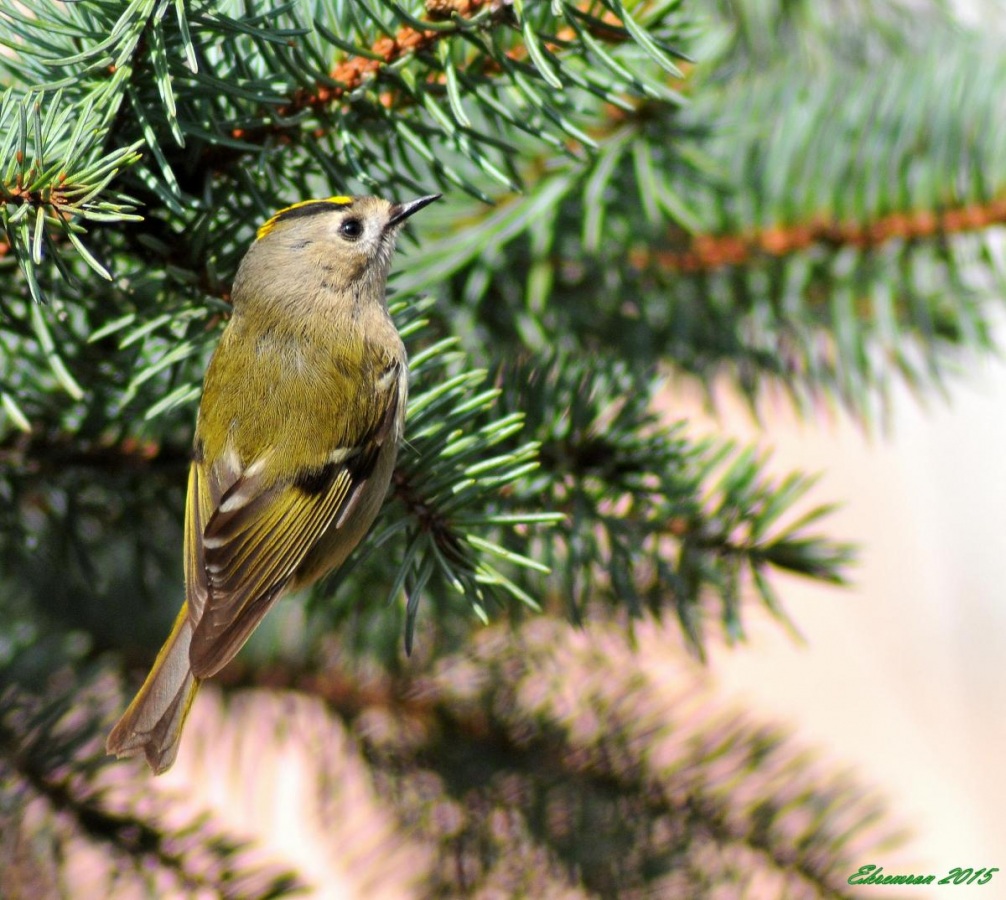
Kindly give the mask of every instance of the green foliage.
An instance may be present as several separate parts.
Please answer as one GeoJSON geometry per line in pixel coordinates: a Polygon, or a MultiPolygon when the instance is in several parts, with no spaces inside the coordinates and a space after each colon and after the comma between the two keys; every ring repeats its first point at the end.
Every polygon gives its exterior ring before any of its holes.
{"type": "MultiPolygon", "coordinates": [[[[565,615],[581,623],[669,616],[698,655],[717,632],[738,639],[753,602],[785,621],[778,572],[842,583],[853,551],[818,532],[829,506],[810,504],[808,475],[771,476],[767,451],[697,435],[663,408],[662,373],[733,385],[755,404],[764,385],[782,385],[805,415],[836,401],[869,422],[897,377],[920,391],[941,383],[966,354],[991,348],[990,324],[1002,286],[1003,135],[994,123],[1006,77],[999,46],[952,23],[942,3],[634,0],[262,0],[98,0],[82,3],[0,1],[0,64],[6,73],[0,109],[0,614],[34,624],[26,643],[59,669],[68,659],[45,635],[86,633],[89,647],[146,663],[181,599],[180,553],[184,474],[203,371],[228,311],[229,284],[258,223],[277,209],[310,196],[372,192],[400,199],[441,189],[446,198],[415,223],[415,241],[396,261],[392,303],[412,359],[407,438],[383,516],[348,565],[300,606],[292,599],[270,618],[250,659],[318,666],[334,646],[385,675],[402,667],[401,635],[427,665],[461,650],[491,616],[565,615]]],[[[688,854],[695,831],[676,844],[611,833],[594,873],[590,855],[527,811],[520,837],[557,872],[582,871],[589,889],[604,895],[622,875],[610,864],[627,845],[642,890],[688,854]]],[[[597,776],[566,770],[555,799],[592,821],[615,811],[648,823],[725,821],[702,806],[646,805],[647,783],[607,769],[597,776]],[[634,798],[623,808],[604,794],[608,778],[634,798]]],[[[28,716],[7,728],[0,759],[19,786],[35,720],[28,716]]],[[[440,691],[447,739],[429,753],[478,731],[445,688],[440,691]]],[[[469,850],[493,840],[472,822],[450,849],[484,875],[495,863],[469,850]]],[[[504,696],[487,715],[511,746],[534,713],[508,721],[504,696]]],[[[66,694],[55,689],[30,701],[38,715],[63,716],[66,694]]],[[[840,801],[812,790],[792,801],[798,811],[840,801]]],[[[835,895],[824,864],[810,880],[819,895],[835,895]]],[[[814,852],[839,859],[837,844],[807,839],[814,852]]],[[[753,731],[731,736],[739,746],[762,747],[753,731]]],[[[527,755],[526,783],[547,794],[527,755]]],[[[556,741],[550,752],[582,752],[583,743],[556,741]]],[[[54,739],[52,769],[73,749],[54,739]]],[[[767,789],[760,822],[778,820],[767,789]]],[[[661,770],[647,777],[670,785],[681,772],[661,770]]],[[[745,850],[760,847],[757,823],[750,824],[745,850]]],[[[545,716],[553,736],[565,727],[554,710],[545,716]]],[[[613,740],[632,730],[619,718],[613,740]]],[[[128,841],[117,825],[107,842],[128,841]]]]}
{"type": "Polygon", "coordinates": [[[451,299],[469,316],[474,305],[487,349],[503,340],[537,351],[557,343],[573,351],[611,353],[646,363],[657,355],[708,382],[725,371],[753,401],[766,383],[780,384],[807,414],[823,399],[836,399],[861,418],[871,419],[899,378],[920,392],[943,383],[969,351],[991,349],[992,297],[1001,296],[1003,266],[998,237],[981,226],[1001,223],[1005,173],[1000,131],[974,125],[993,120],[1004,73],[998,42],[953,28],[937,6],[797,4],[736,3],[736,15],[711,20],[705,36],[715,64],[697,68],[690,80],[692,102],[683,108],[650,100],[611,120],[586,159],[549,159],[547,173],[518,197],[503,193],[492,211],[464,210],[464,239],[453,233],[427,248],[423,263],[407,272],[407,284],[427,290],[448,280],[451,299]],[[765,58],[769,48],[795,44],[802,51],[765,58]]]}
{"type": "Polygon", "coordinates": [[[180,825],[171,823],[170,802],[151,802],[148,793],[110,775],[103,751],[103,726],[120,698],[111,675],[85,659],[86,642],[78,636],[37,633],[31,626],[10,622],[0,649],[0,851],[4,896],[73,896],[82,890],[108,896],[114,890],[141,891],[148,896],[212,891],[215,896],[264,900],[299,893],[297,877],[257,863],[250,855],[248,844],[227,834],[206,817],[180,825]],[[82,856],[91,853],[85,885],[69,883],[65,870],[67,848],[82,856]]]}
{"type": "MultiPolygon", "coordinates": [[[[167,461],[184,457],[191,412],[230,278],[256,219],[301,196],[375,187],[387,192],[457,186],[483,198],[494,184],[527,183],[527,193],[491,214],[453,202],[433,227],[445,236],[406,261],[397,286],[403,298],[433,291],[436,341],[415,335],[409,435],[386,528],[376,530],[358,562],[378,548],[398,561],[396,567],[358,565],[337,575],[367,597],[378,583],[393,596],[404,596],[407,646],[420,597],[430,581],[438,612],[444,595],[460,594],[484,621],[490,599],[511,596],[533,607],[541,596],[540,568],[562,559],[560,584],[578,611],[595,580],[598,524],[612,541],[609,603],[675,609],[695,647],[701,646],[697,609],[710,588],[723,601],[728,632],[740,633],[738,586],[744,571],[760,586],[773,554],[753,545],[715,553],[716,511],[697,501],[719,458],[707,448],[682,449],[670,432],[657,432],[641,447],[635,430],[652,426],[641,404],[607,424],[612,453],[630,453],[639,483],[623,485],[613,470],[593,479],[590,504],[553,509],[533,472],[541,459],[519,431],[530,397],[500,398],[468,360],[474,355],[495,368],[513,352],[530,352],[529,371],[549,367],[554,344],[570,351],[567,375],[538,380],[540,410],[550,418],[567,406],[570,388],[598,398],[593,416],[648,379],[662,351],[660,330],[626,310],[626,297],[652,295],[660,309],[659,282],[630,286],[618,281],[669,219],[698,224],[676,182],[703,172],[697,133],[679,129],[678,61],[692,28],[680,3],[530,4],[472,3],[462,9],[432,5],[423,22],[393,2],[286,4],[267,16],[238,5],[138,3],[45,4],[34,14],[11,13],[6,40],[17,79],[7,98],[11,108],[40,110],[11,139],[41,147],[7,182],[7,208],[10,235],[10,252],[26,273],[27,294],[7,299],[5,406],[10,427],[84,444],[92,454],[138,439],[167,461]],[[571,362],[585,348],[635,360],[613,385],[571,362]],[[602,512],[604,492],[616,492],[644,513],[627,519],[602,512]],[[688,521],[669,547],[652,520],[688,521]],[[548,268],[555,256],[580,270],[573,283],[548,268]],[[643,209],[646,227],[635,234],[629,208],[643,209]],[[86,249],[73,232],[93,222],[86,249]],[[553,538],[541,526],[564,522],[553,538]],[[592,279],[605,290],[581,290],[592,279]],[[612,111],[626,122],[612,129],[612,111]]],[[[814,541],[790,546],[789,568],[836,580],[846,552],[814,541]]],[[[403,319],[406,332],[419,328],[419,305],[403,319]]],[[[735,509],[747,499],[726,492],[721,503],[735,509]]],[[[175,576],[154,581],[177,596],[175,576]]],[[[535,438],[552,440],[543,418],[535,438]]],[[[504,376],[511,386],[524,376],[517,370],[504,376]]]]}
{"type": "Polygon", "coordinates": [[[541,467],[518,486],[527,503],[537,500],[565,515],[558,525],[537,537],[535,557],[548,565],[554,576],[550,594],[565,598],[575,619],[589,619],[600,603],[624,604],[634,616],[646,611],[659,615],[667,606],[670,586],[674,610],[690,646],[701,654],[706,614],[715,598],[725,634],[733,638],[742,637],[741,597],[752,590],[773,613],[785,617],[766,574],[773,568],[831,581],[841,581],[840,571],[851,561],[851,548],[808,534],[807,529],[829,511],[827,507],[813,508],[796,521],[780,522],[813,482],[797,472],[778,482],[765,476],[766,455],[749,448],[740,451],[730,442],[688,438],[684,421],[668,426],[656,412],[660,382],[642,383],[621,360],[595,358],[589,365],[561,354],[546,361],[502,366],[496,378],[504,387],[503,408],[524,411],[528,430],[540,441],[541,467]]]}
{"type": "MultiPolygon", "coordinates": [[[[689,195],[691,204],[712,214],[702,225],[705,233],[752,236],[751,251],[741,264],[683,280],[682,291],[697,297],[715,296],[719,324],[730,327],[755,364],[744,384],[754,394],[763,374],[783,376],[795,398],[809,407],[817,396],[833,396],[866,417],[899,376],[917,391],[941,383],[970,351],[992,349],[993,297],[1001,297],[1003,281],[997,238],[980,227],[1002,220],[997,204],[1006,183],[1001,133],[974,124],[994,119],[999,85],[1006,75],[998,41],[961,30],[934,6],[881,5],[875,29],[849,28],[830,4],[793,4],[816,27],[798,31],[811,46],[766,65],[756,78],[712,76],[689,115],[723,125],[708,147],[734,184],[716,200],[689,195]]],[[[728,60],[755,54],[775,40],[789,40],[795,23],[782,16],[782,36],[772,37],[748,17],[736,31],[728,60]]]]}
{"type": "Polygon", "coordinates": [[[780,730],[757,725],[715,699],[692,666],[682,665],[672,686],[635,667],[625,641],[601,627],[569,640],[553,622],[535,621],[519,634],[485,634],[465,660],[447,659],[424,684],[420,711],[405,701],[363,711],[357,728],[376,773],[378,787],[410,828],[435,846],[429,896],[583,896],[613,898],[643,893],[701,898],[729,895],[743,897],[850,897],[846,880],[858,860],[889,846],[899,835],[884,819],[878,802],[847,776],[822,776],[816,759],[780,730]]]}

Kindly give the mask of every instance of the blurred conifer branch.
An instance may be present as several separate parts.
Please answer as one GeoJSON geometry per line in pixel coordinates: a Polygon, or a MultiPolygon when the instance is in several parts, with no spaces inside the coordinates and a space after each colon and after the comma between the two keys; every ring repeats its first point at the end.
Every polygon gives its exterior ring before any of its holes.
{"type": "MultiPolygon", "coordinates": [[[[727,885],[736,897],[792,896],[834,898],[853,896],[845,881],[861,859],[881,852],[891,859],[905,834],[894,827],[877,796],[779,729],[760,724],[719,702],[704,672],[687,658],[646,669],[617,627],[603,625],[572,633],[554,620],[537,619],[518,630],[485,630],[468,650],[439,659],[424,678],[394,679],[333,664],[313,673],[277,666],[264,675],[265,683],[324,699],[328,712],[289,702],[298,730],[314,735],[327,728],[340,737],[316,743],[340,748],[339,758],[317,765],[312,776],[323,784],[329,770],[348,771],[355,755],[365,758],[372,771],[373,794],[357,798],[351,810],[374,844],[388,842],[381,819],[390,809],[411,841],[434,851],[399,877],[413,880],[412,896],[625,896],[637,891],[699,898],[721,896],[727,885]]],[[[235,695],[234,728],[255,731],[263,748],[287,739],[281,701],[241,693],[235,695]]],[[[232,740],[224,711],[212,709],[214,739],[226,747],[232,740]]],[[[200,747],[198,765],[212,770],[213,750],[200,747]]],[[[377,877],[385,867],[358,867],[356,878],[377,877]]],[[[391,844],[388,853],[408,852],[391,844]]],[[[340,842],[364,838],[334,836],[340,842]]]]}
{"type": "Polygon", "coordinates": [[[121,699],[113,678],[85,660],[80,639],[37,638],[28,627],[11,629],[0,653],[0,863],[4,897],[110,895],[115,891],[133,889],[163,896],[172,892],[263,900],[297,893],[297,877],[256,864],[247,842],[228,836],[205,815],[180,825],[170,812],[171,802],[151,800],[146,789],[106,768],[103,731],[121,699]],[[49,667],[58,658],[64,665],[54,670],[49,667]]]}

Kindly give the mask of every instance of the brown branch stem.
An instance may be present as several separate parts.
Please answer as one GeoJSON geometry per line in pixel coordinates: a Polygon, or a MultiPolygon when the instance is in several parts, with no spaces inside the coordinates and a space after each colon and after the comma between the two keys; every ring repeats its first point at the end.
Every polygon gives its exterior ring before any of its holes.
{"type": "Polygon", "coordinates": [[[971,204],[936,210],[923,210],[894,213],[868,221],[839,223],[823,219],[770,228],[745,234],[697,234],[683,250],[638,250],[632,256],[633,262],[641,267],[657,266],[661,270],[688,273],[715,270],[723,267],[748,265],[763,257],[779,258],[806,251],[814,246],[851,247],[861,250],[872,250],[892,241],[920,242],[950,235],[981,230],[1006,223],[1006,197],[983,204],[971,204]]]}

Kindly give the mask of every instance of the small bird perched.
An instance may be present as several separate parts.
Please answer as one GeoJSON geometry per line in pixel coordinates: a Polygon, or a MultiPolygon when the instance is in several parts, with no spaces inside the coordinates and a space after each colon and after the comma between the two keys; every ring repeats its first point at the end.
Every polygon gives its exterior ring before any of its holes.
{"type": "Polygon", "coordinates": [[[387,492],[403,430],[407,395],[406,351],[387,310],[386,284],[398,233],[407,218],[441,196],[432,194],[403,204],[372,197],[337,197],[301,202],[280,211],[258,229],[257,238],[241,262],[232,289],[233,313],[208,368],[198,415],[187,493],[184,545],[185,601],[144,685],[107,738],[107,751],[120,757],[143,754],[155,775],[167,770],[175,760],[183,724],[201,680],[216,674],[234,657],[275,601],[286,591],[306,586],[342,564],[371,526],[387,492]]]}

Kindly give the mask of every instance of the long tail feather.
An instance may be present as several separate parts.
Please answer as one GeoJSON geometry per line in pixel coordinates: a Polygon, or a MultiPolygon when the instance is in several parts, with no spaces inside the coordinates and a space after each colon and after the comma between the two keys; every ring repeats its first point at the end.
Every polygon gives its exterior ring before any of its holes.
{"type": "Polygon", "coordinates": [[[184,722],[200,683],[190,670],[189,651],[193,627],[188,615],[187,605],[183,605],[169,637],[162,648],[145,682],[121,718],[110,733],[106,743],[107,752],[121,757],[143,754],[154,774],[160,774],[170,767],[175,759],[184,722]]]}

